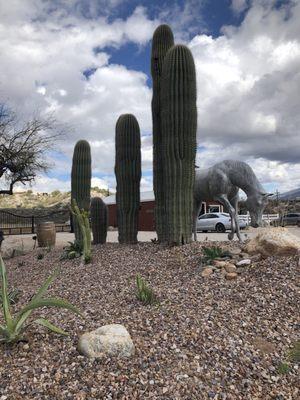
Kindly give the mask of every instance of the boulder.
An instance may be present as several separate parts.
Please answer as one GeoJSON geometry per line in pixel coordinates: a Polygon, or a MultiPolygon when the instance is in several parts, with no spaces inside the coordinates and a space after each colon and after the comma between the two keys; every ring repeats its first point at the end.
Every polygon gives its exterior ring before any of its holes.
{"type": "Polygon", "coordinates": [[[78,348],[79,352],[90,358],[99,358],[115,356],[123,358],[128,358],[134,355],[135,350],[133,342],[127,330],[123,325],[117,324],[112,324],[100,327],[93,331],[85,333],[79,338],[78,348]]]}
{"type": "Polygon", "coordinates": [[[299,254],[300,250],[300,238],[299,238],[292,234],[285,228],[277,227],[279,228],[269,228],[261,229],[259,233],[252,239],[246,244],[245,249],[247,253],[252,254],[256,254],[258,253],[265,257],[272,256],[287,256],[299,254]]]}

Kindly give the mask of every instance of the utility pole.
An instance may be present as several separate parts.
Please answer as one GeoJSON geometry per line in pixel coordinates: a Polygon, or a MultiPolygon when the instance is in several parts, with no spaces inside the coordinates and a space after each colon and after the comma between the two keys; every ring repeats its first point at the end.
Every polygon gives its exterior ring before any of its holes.
{"type": "Polygon", "coordinates": [[[279,204],[279,192],[277,188],[276,190],[276,199],[277,207],[279,204]]]}

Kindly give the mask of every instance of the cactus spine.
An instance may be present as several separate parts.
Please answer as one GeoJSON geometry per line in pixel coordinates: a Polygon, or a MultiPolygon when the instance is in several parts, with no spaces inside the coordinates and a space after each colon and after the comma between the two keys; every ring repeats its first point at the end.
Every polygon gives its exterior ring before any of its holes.
{"type": "Polygon", "coordinates": [[[91,203],[90,211],[92,231],[93,233],[93,244],[102,244],[106,242],[107,232],[107,223],[108,225],[107,216],[107,206],[100,197],[92,198],[91,203]]]}
{"type": "MultiPolygon", "coordinates": [[[[84,140],[81,140],[76,143],[74,150],[72,163],[71,182],[71,200],[75,199],[79,209],[82,210],[82,209],[88,212],[90,207],[91,174],[91,157],[90,146],[88,142],[84,140]]],[[[73,224],[75,236],[76,241],[78,241],[82,246],[82,236],[80,228],[75,218],[73,218],[73,224]]]]}
{"type": "Polygon", "coordinates": [[[119,239],[120,243],[137,243],[138,221],[138,217],[140,201],[141,158],[141,148],[139,124],[134,115],[130,114],[125,114],[120,116],[116,124],[116,130],[115,145],[116,149],[115,164],[115,172],[117,184],[116,202],[117,206],[117,212],[119,239]]]}
{"type": "Polygon", "coordinates": [[[153,182],[155,198],[155,222],[157,234],[159,242],[165,242],[167,238],[166,211],[165,196],[165,189],[163,167],[164,169],[163,158],[162,138],[161,119],[161,96],[160,92],[161,84],[161,78],[163,63],[166,53],[174,44],[174,39],[172,31],[168,25],[160,25],[155,31],[153,35],[151,61],[151,71],[153,82],[152,113],[153,129],[153,182]]]}
{"type": "Polygon", "coordinates": [[[183,45],[175,45],[167,52],[163,66],[161,89],[161,97],[162,139],[164,170],[164,181],[166,197],[166,215],[168,231],[168,243],[178,245],[191,242],[192,230],[194,172],[196,149],[197,113],[196,102],[196,77],[193,57],[189,49],[183,45]]]}

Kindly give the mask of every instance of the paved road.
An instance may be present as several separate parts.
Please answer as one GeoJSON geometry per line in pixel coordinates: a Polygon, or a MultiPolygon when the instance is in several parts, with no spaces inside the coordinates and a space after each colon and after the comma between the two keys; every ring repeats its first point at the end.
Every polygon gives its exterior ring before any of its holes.
{"type": "MultiPolygon", "coordinates": [[[[2,251],[4,252],[7,250],[15,248],[24,248],[25,252],[30,251],[33,247],[34,243],[32,239],[32,235],[12,235],[6,237],[2,245],[2,251]]],[[[212,241],[224,241],[228,240],[228,232],[226,233],[198,233],[197,235],[198,241],[203,241],[207,240],[212,241]]],[[[69,241],[74,241],[74,234],[68,233],[57,233],[56,247],[61,248],[67,245],[69,241]]],[[[147,242],[157,237],[155,232],[147,232],[143,231],[138,233],[138,240],[143,242],[147,242]]],[[[250,228],[242,232],[242,236],[244,239],[251,238],[257,234],[260,228],[256,229],[250,228]]],[[[117,242],[118,235],[118,231],[109,231],[107,240],[110,242],[117,242]]],[[[300,227],[288,227],[289,231],[300,238],[300,227]]]]}

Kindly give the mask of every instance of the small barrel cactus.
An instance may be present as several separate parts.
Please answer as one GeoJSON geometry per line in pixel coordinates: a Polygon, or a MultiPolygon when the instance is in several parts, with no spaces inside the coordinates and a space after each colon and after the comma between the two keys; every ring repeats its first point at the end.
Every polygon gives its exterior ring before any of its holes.
{"type": "Polygon", "coordinates": [[[151,60],[151,71],[153,82],[152,113],[153,129],[153,183],[155,198],[155,222],[156,230],[159,242],[165,242],[167,239],[166,232],[167,234],[166,215],[165,192],[163,167],[164,169],[162,141],[161,116],[161,77],[164,59],[167,52],[174,44],[174,38],[171,28],[167,25],[163,24],[158,27],[153,34],[151,60]]]}
{"type": "Polygon", "coordinates": [[[125,114],[120,116],[116,124],[116,130],[115,145],[116,149],[115,162],[115,172],[117,184],[117,191],[116,196],[119,243],[137,243],[138,222],[138,218],[140,202],[141,157],[141,151],[140,130],[138,122],[133,114],[125,114]]]}
{"type": "MultiPolygon", "coordinates": [[[[79,209],[82,210],[82,209],[88,212],[90,207],[91,176],[91,155],[90,146],[88,142],[84,140],[81,140],[76,143],[73,154],[72,166],[71,179],[71,200],[75,199],[79,209]]],[[[76,239],[79,243],[82,242],[82,237],[80,229],[76,219],[73,218],[73,224],[75,236],[76,239]]]]}
{"type": "Polygon", "coordinates": [[[164,60],[161,87],[162,149],[163,147],[164,178],[166,205],[166,218],[168,233],[168,243],[172,245],[179,245],[191,242],[192,230],[193,196],[195,168],[197,119],[196,96],[196,75],[193,57],[189,49],[183,45],[174,45],[167,53],[164,60]]]}
{"type": "Polygon", "coordinates": [[[108,214],[107,207],[103,200],[99,197],[94,197],[91,201],[90,212],[92,232],[93,234],[93,244],[102,244],[106,242],[107,232],[108,218],[108,214]]]}

